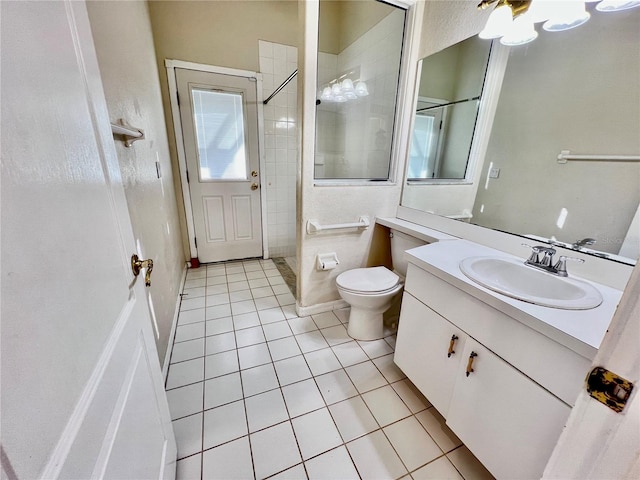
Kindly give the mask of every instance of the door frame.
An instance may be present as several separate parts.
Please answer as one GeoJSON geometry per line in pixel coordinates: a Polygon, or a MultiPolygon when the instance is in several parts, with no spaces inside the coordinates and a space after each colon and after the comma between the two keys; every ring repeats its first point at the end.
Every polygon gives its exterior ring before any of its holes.
{"type": "MultiPolygon", "coordinates": [[[[182,133],[182,124],[178,102],[176,72],[177,68],[256,79],[258,119],[258,144],[259,166],[262,178],[266,175],[266,161],[264,151],[264,127],[262,74],[257,72],[171,59],[165,59],[165,65],[167,73],[171,111],[178,159],[180,181],[182,192],[191,260],[197,259],[198,255],[195,239],[195,229],[189,185],[187,178],[187,168],[185,148],[182,133]]],[[[262,236],[262,246],[263,258],[269,258],[267,227],[266,188],[261,180],[260,197],[260,209],[262,236]]]]}

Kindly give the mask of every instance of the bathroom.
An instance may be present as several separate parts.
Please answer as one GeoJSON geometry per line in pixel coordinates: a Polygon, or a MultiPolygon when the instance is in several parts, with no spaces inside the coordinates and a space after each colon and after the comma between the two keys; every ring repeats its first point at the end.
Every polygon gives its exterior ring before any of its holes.
{"type": "MultiPolygon", "coordinates": [[[[373,224],[375,218],[398,218],[487,245],[525,260],[529,252],[519,244],[543,241],[539,238],[524,239],[431,214],[458,215],[471,206],[443,210],[439,201],[418,210],[407,205],[409,188],[403,184],[404,168],[400,146],[409,144],[414,90],[419,60],[478,33],[486,23],[490,12],[477,10],[475,2],[419,2],[408,9],[406,25],[414,25],[406,40],[398,99],[402,100],[390,174],[391,182],[323,182],[313,178],[319,173],[314,130],[318,92],[315,79],[318,34],[316,2],[90,2],[87,9],[110,119],[144,129],[145,138],[127,149],[121,141],[115,143],[139,257],[155,259],[151,286],[144,295],[149,305],[156,350],[166,378],[169,368],[169,356],[177,314],[176,305],[185,277],[185,260],[193,259],[171,104],[166,59],[262,73],[262,99],[269,95],[297,66],[299,74],[273,101],[273,109],[263,108],[266,157],[261,180],[267,214],[264,218],[269,257],[294,257],[297,267],[295,312],[303,318],[345,308],[334,286],[338,273],[365,266],[388,263],[386,227],[373,224]],[[355,222],[364,215],[372,222],[368,229],[306,234],[308,219],[321,225],[355,222]],[[316,255],[335,252],[340,263],[330,271],[318,271],[316,255]],[[273,45],[293,47],[284,49],[285,71],[275,70],[276,59],[282,60],[282,49],[273,45]],[[278,114],[286,111],[286,125],[274,125],[278,114]],[[276,157],[269,157],[269,149],[280,150],[276,157]],[[287,128],[286,135],[271,129],[287,128]],[[219,22],[211,29],[211,17],[219,22]]],[[[19,477],[35,477],[45,470],[71,411],[45,404],[39,389],[23,385],[3,401],[3,415],[15,404],[18,412],[50,411],[55,420],[35,450],[35,463],[12,443],[11,430],[3,436],[3,468],[6,473],[5,451],[19,477]],[[18,405],[27,397],[29,405],[18,405]]],[[[632,266],[589,255],[583,264],[569,263],[568,272],[615,287],[631,297],[633,284],[625,289],[632,266]]],[[[524,216],[552,216],[552,228],[545,232],[517,224],[517,217],[508,228],[489,222],[489,227],[570,243],[613,229],[610,224],[590,226],[590,230],[559,236],[559,209],[531,211],[524,216]]],[[[72,385],[59,400],[60,405],[73,405],[80,396],[96,355],[87,354],[87,362],[76,379],[79,359],[66,359],[68,373],[59,373],[62,384],[72,385]]],[[[51,261],[51,251],[34,244],[28,255],[19,255],[22,265],[2,266],[5,271],[38,271],[40,265],[51,261]]],[[[625,175],[636,198],[609,208],[624,215],[608,215],[611,222],[628,223],[638,205],[637,170],[625,175]]],[[[579,153],[638,154],[637,142],[622,148],[617,138],[618,150],[586,142],[564,147],[579,153]]],[[[590,224],[597,208],[607,211],[608,205],[601,201],[598,182],[583,189],[592,195],[575,199],[578,204],[597,201],[587,207],[587,217],[577,223],[590,224]]],[[[599,236],[596,244],[589,247],[608,254],[617,254],[626,232],[619,225],[610,238],[599,236]]],[[[488,170],[477,170],[476,188],[492,181],[497,186],[511,174],[507,157],[495,165],[501,177],[489,179],[488,170]]],[[[429,189],[447,199],[446,188],[467,189],[463,180],[454,186],[411,184],[411,188],[429,189]]],[[[575,451],[558,449],[554,455],[575,456],[595,448],[584,438],[575,451]]],[[[36,362],[39,382],[51,374],[46,358],[36,362]]],[[[587,414],[619,423],[622,416],[612,417],[587,405],[587,414]]],[[[600,169],[584,182],[597,178],[612,184],[619,181],[600,169]]],[[[571,161],[558,176],[559,189],[567,188],[571,161]]],[[[26,358],[18,350],[25,345],[18,341],[3,358],[26,358]]],[[[569,211],[565,228],[572,228],[576,206],[560,205],[569,211]]],[[[41,326],[26,311],[24,321],[35,332],[41,326]]],[[[557,178],[544,170],[520,173],[527,179],[537,175],[557,178]]],[[[489,200],[484,212],[471,208],[472,221],[491,211],[489,200]]],[[[14,330],[3,318],[3,341],[14,330]]],[[[620,353],[619,363],[631,364],[633,355],[620,353]]],[[[606,117],[605,106],[600,104],[594,122],[606,117]]],[[[37,431],[37,415],[25,427],[27,431],[37,431]]],[[[601,362],[624,376],[624,369],[607,365],[610,353],[601,362]]],[[[59,271],[65,268],[64,255],[57,259],[59,271]]],[[[558,470],[547,473],[549,478],[561,477],[558,470]]],[[[627,102],[637,105],[637,94],[627,102]]],[[[3,283],[3,304],[8,297],[3,283]]],[[[45,335],[37,341],[49,345],[45,335]]],[[[636,372],[625,376],[636,381],[636,372]]],[[[601,13],[592,12],[592,22],[601,13]]],[[[16,129],[16,138],[26,131],[16,129]]],[[[630,322],[634,315],[625,310],[630,322]]],[[[574,478],[589,478],[575,473],[574,478]]]]}

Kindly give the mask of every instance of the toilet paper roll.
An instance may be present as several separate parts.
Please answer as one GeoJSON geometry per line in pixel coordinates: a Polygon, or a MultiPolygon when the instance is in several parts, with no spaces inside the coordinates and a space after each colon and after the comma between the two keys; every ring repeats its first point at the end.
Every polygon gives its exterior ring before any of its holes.
{"type": "Polygon", "coordinates": [[[321,270],[330,270],[336,268],[337,264],[337,262],[332,260],[328,261],[322,262],[321,266],[321,270]]]}

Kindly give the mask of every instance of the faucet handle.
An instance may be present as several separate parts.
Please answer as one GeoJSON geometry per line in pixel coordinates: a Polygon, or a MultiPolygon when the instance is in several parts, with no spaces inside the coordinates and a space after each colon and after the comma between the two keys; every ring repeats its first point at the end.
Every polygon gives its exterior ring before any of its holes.
{"type": "Polygon", "coordinates": [[[554,266],[554,268],[557,272],[557,276],[567,277],[568,275],[566,268],[566,262],[567,260],[571,261],[575,261],[580,263],[584,263],[584,259],[574,257],[564,256],[564,255],[559,257],[558,262],[554,266]]]}
{"type": "Polygon", "coordinates": [[[544,247],[542,246],[533,246],[526,243],[521,243],[521,246],[527,247],[531,249],[532,251],[531,255],[530,256],[527,261],[527,263],[539,264],[539,259],[538,255],[544,247]]]}

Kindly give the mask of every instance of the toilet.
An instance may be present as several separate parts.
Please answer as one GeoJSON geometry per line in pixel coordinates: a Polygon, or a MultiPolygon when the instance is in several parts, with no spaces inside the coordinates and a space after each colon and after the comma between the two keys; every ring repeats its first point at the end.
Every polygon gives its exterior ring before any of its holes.
{"type": "Polygon", "coordinates": [[[375,340],[383,337],[383,314],[392,304],[394,297],[401,292],[407,268],[407,262],[404,258],[404,251],[427,244],[425,242],[395,230],[391,229],[391,252],[394,268],[393,272],[383,266],[353,269],[342,273],[336,278],[336,284],[340,295],[351,307],[348,325],[348,335],[357,340],[375,340]]]}

